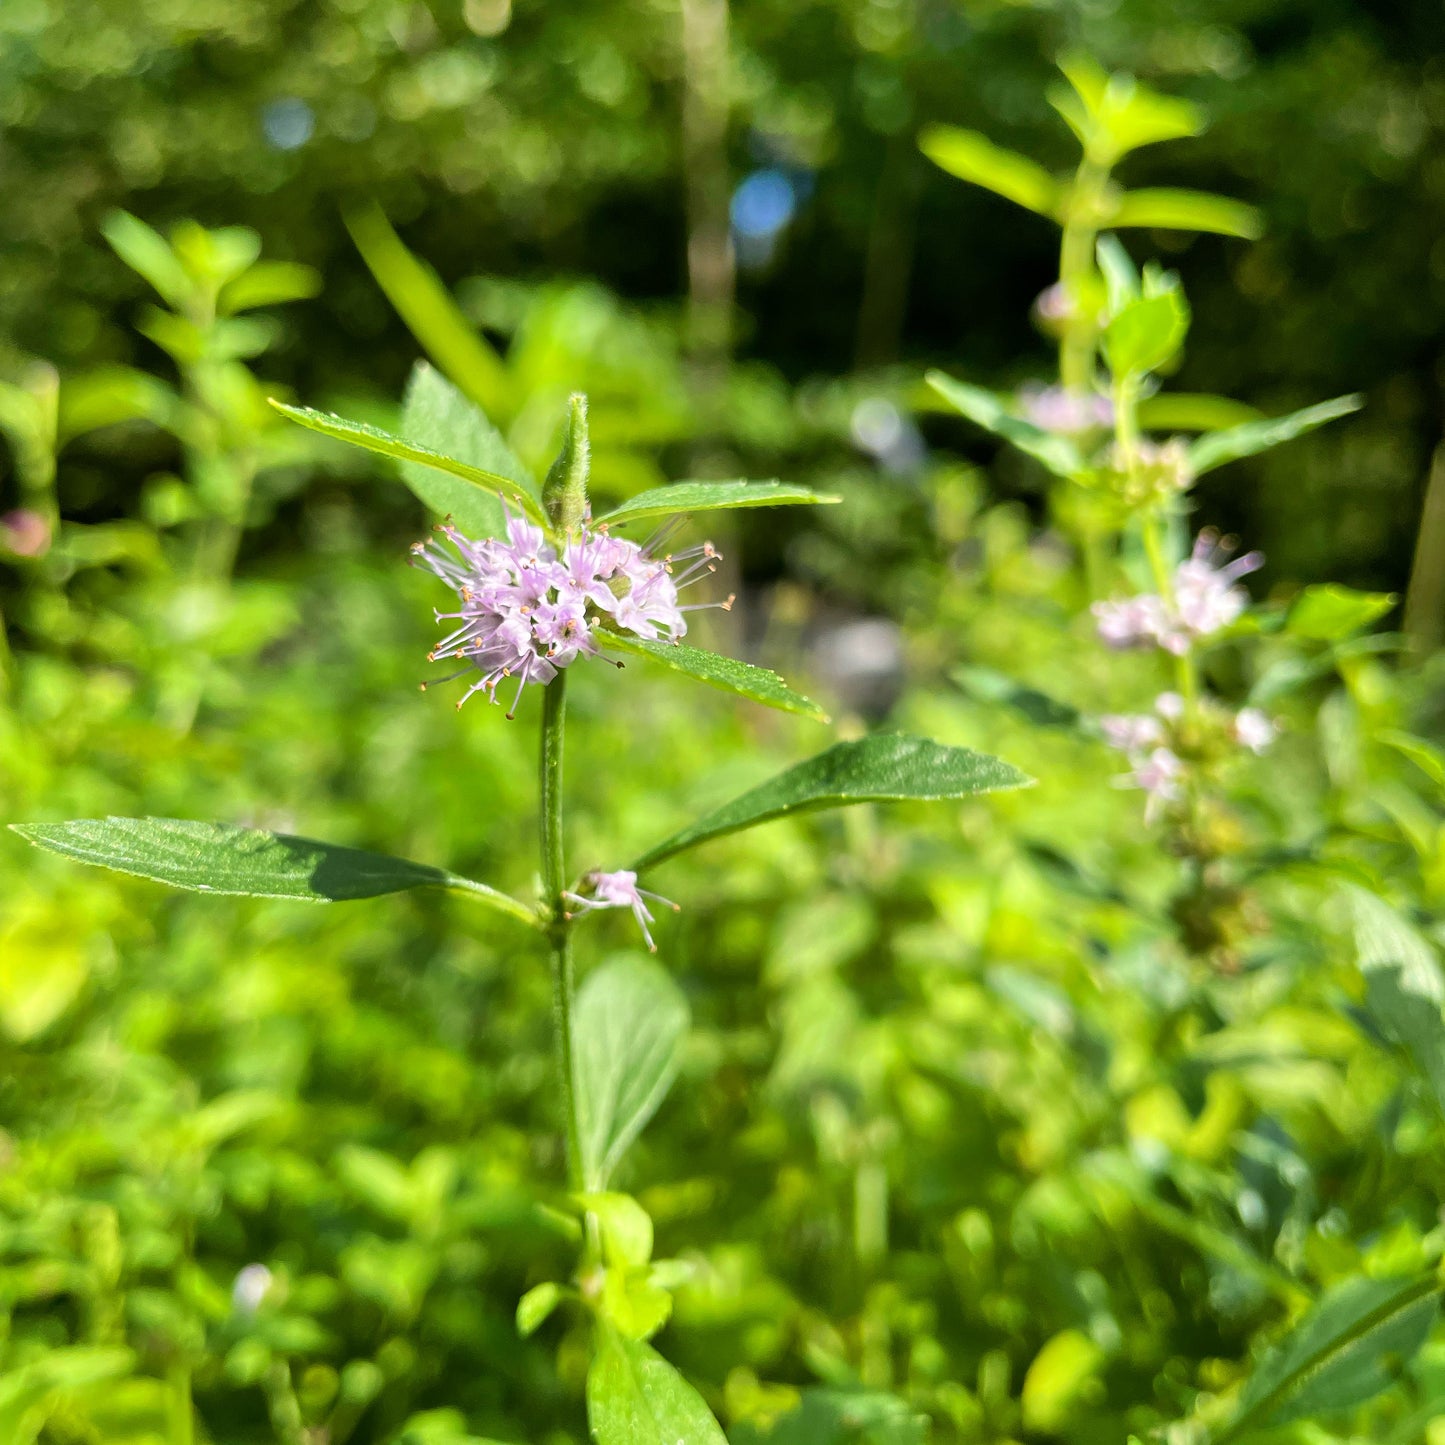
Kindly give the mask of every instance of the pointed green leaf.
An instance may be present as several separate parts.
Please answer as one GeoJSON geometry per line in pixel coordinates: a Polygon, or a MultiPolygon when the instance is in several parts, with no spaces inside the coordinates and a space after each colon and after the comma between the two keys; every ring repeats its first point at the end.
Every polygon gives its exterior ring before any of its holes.
{"type": "Polygon", "coordinates": [[[1263,217],[1257,209],[1231,198],[1185,189],[1160,188],[1132,190],[1120,198],[1107,224],[1116,227],[1134,227],[1200,231],[1253,240],[1263,234],[1263,217]]]}
{"type": "Polygon", "coordinates": [[[1286,619],[1286,630],[1293,635],[1316,641],[1338,642],[1367,627],[1391,611],[1397,600],[1395,594],[1366,592],[1331,583],[1306,586],[1292,601],[1286,619]]]}
{"type": "Polygon", "coordinates": [[[506,417],[512,388],[502,359],[468,321],[434,271],[406,248],[378,204],[350,209],[344,216],[345,223],[368,269],[410,330],[442,372],[490,417],[506,417]]]}
{"type": "Polygon", "coordinates": [[[1434,1274],[1415,1279],[1351,1278],[1331,1288],[1257,1368],[1242,1393],[1240,1414],[1217,1439],[1219,1445],[1248,1431],[1350,1408],[1366,1401],[1389,1386],[1427,1338],[1436,1315],[1441,1286],[1434,1274]]]}
{"type": "Polygon", "coordinates": [[[702,481],[681,481],[639,493],[597,519],[597,524],[615,527],[626,523],[681,513],[784,505],[836,503],[840,498],[776,481],[754,481],[739,480],[718,482],[702,481]]]}
{"type": "Polygon", "coordinates": [[[1029,786],[1034,780],[999,758],[900,734],[881,734],[856,741],[840,743],[767,781],[651,849],[632,866],[639,870],[705,841],[792,814],[868,802],[960,799],[984,792],[1029,786]]]}
{"type": "Polygon", "coordinates": [[[662,1102],[678,1071],[683,1042],[690,1024],[690,1011],[684,995],[666,972],[651,960],[623,957],[609,961],[590,973],[578,991],[573,1018],[573,1068],[585,1186],[592,1191],[604,1189],[615,1167],[662,1102]]]}
{"type": "Polygon", "coordinates": [[[1186,431],[1203,432],[1263,420],[1257,409],[1230,398],[1208,394],[1169,392],[1143,399],[1137,406],[1138,423],[1143,429],[1153,431],[1186,431]]]}
{"type": "Polygon", "coordinates": [[[314,268],[297,262],[275,261],[258,261],[223,287],[217,307],[224,316],[245,310],[271,306],[314,297],[322,290],[322,277],[314,268]]]}
{"type": "Polygon", "coordinates": [[[726,1438],[701,1396],[673,1367],[645,1342],[621,1338],[614,1330],[604,1329],[588,1375],[586,1394],[589,1426],[597,1445],[727,1445],[726,1438]]]}
{"type": "Polygon", "coordinates": [[[1197,476],[1232,461],[1268,450],[1336,419],[1357,411],[1364,403],[1360,395],[1345,395],[1280,417],[1247,423],[1207,434],[1197,440],[1189,449],[1189,465],[1197,476]]]}
{"type": "Polygon", "coordinates": [[[925,375],[928,384],[963,415],[1038,460],[1053,474],[1067,478],[1077,476],[1084,468],[1084,462],[1076,446],[1065,438],[1046,431],[1011,414],[1000,397],[988,391],[959,381],[939,371],[930,371],[925,375]]]}
{"type": "Polygon", "coordinates": [[[1136,376],[1159,370],[1175,358],[1183,344],[1189,325],[1190,313],[1181,291],[1171,288],[1158,294],[1141,296],[1129,302],[1110,320],[1103,333],[1102,348],[1114,376],[1136,376]]]}
{"type": "MultiPolygon", "coordinates": [[[[480,409],[427,362],[417,362],[408,384],[402,410],[401,431],[404,442],[453,458],[479,470],[508,480],[535,499],[536,487],[530,475],[480,409]]],[[[504,527],[504,514],[499,498],[458,477],[439,471],[432,465],[403,460],[400,473],[409,488],[437,515],[452,517],[459,530],[471,537],[499,536],[504,527]]]]}
{"type": "Polygon", "coordinates": [[[1055,218],[1060,207],[1062,188],[1053,175],[1028,157],[1000,147],[978,132],[947,125],[936,125],[925,128],[918,143],[925,155],[949,174],[992,191],[1038,214],[1055,218]]]}
{"type": "Polygon", "coordinates": [[[110,817],[49,824],[11,825],[12,829],[37,846],[89,864],[194,891],[315,902],[358,900],[419,887],[439,887],[464,891],[534,927],[537,916],[522,903],[487,886],[431,866],[312,839],[223,824],[171,819],[110,817]]]}
{"type": "Polygon", "coordinates": [[[545,522],[540,505],[525,487],[514,479],[438,453],[427,447],[406,441],[379,428],[306,408],[286,405],[272,398],[269,404],[299,424],[324,435],[405,462],[415,463],[440,471],[503,499],[519,508],[531,519],[540,524],[545,522]]]}
{"type": "Polygon", "coordinates": [[[634,635],[598,629],[594,635],[602,646],[646,656],[674,670],[714,687],[781,710],[801,714],[823,723],[829,718],[813,701],[789,688],[777,674],[745,662],[678,643],[642,639],[634,635]]]}
{"type": "Polygon", "coordinates": [[[538,1285],[527,1291],[517,1305],[515,1318],[517,1331],[522,1338],[530,1337],[566,1297],[566,1292],[558,1283],[549,1281],[538,1285]]]}
{"type": "Polygon", "coordinates": [[[106,217],[101,227],[104,237],[123,262],[145,280],[167,301],[177,307],[185,305],[195,289],[194,284],[169,243],[153,228],[129,212],[117,210],[106,217]]]}

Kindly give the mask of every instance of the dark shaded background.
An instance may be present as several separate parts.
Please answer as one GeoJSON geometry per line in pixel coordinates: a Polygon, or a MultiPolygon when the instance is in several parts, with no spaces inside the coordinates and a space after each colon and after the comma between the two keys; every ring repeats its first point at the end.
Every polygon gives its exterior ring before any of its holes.
{"type": "MultiPolygon", "coordinates": [[[[1276,572],[1403,589],[1429,456],[1440,435],[1441,337],[1445,313],[1445,22],[1437,5],[1274,0],[1019,6],[949,0],[758,0],[732,14],[730,158],[736,182],[770,166],[792,176],[800,204],[767,263],[740,274],[738,356],[766,363],[792,382],[865,364],[944,362],[962,374],[1004,385],[1049,365],[1026,308],[1052,274],[1054,235],[1040,219],[938,173],[915,150],[917,127],[936,118],[976,127],[1061,169],[1071,162],[1071,137],[1041,99],[1058,52],[1075,44],[1207,107],[1214,124],[1203,140],[1158,146],[1129,160],[1123,180],[1217,188],[1263,207],[1269,228],[1261,243],[1138,233],[1131,244],[1181,267],[1197,318],[1179,387],[1228,392],[1272,411],[1355,389],[1369,399],[1363,416],[1211,480],[1202,510],[1266,548],[1276,572]]],[[[0,10],[0,350],[7,372],[34,354],[75,369],[109,358],[165,365],[131,329],[143,289],[97,239],[100,219],[118,204],[159,225],[181,216],[257,227],[269,254],[308,260],[326,276],[322,297],[287,314],[288,342],[268,363],[270,374],[310,397],[398,390],[416,348],[364,271],[339,220],[340,203],[373,195],[449,282],[480,273],[524,280],[588,273],[627,296],[675,313],[686,288],[679,10],[665,0],[477,0],[177,1],[143,7],[110,0],[9,0],[0,10]]],[[[83,448],[61,477],[62,499],[91,513],[124,512],[148,457],[89,465],[83,448]]],[[[984,457],[993,449],[961,425],[931,424],[930,440],[984,457]]]]}

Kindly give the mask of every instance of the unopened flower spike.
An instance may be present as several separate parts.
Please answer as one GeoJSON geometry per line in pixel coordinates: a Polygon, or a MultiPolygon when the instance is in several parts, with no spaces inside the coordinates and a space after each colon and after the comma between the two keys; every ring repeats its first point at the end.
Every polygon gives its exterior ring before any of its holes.
{"type": "Polygon", "coordinates": [[[637,887],[637,874],[630,870],[618,870],[613,872],[593,871],[584,876],[583,885],[591,890],[589,897],[573,892],[563,892],[562,897],[577,910],[584,912],[625,907],[631,910],[640,928],[649,951],[656,952],[656,947],[648,925],[655,920],[643,899],[651,899],[679,912],[681,906],[654,892],[637,887]]]}

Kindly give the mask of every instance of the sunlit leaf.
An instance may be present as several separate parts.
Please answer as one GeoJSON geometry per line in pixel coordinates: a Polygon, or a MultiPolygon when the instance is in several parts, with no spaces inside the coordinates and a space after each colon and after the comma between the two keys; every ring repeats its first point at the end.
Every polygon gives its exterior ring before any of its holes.
{"type": "Polygon", "coordinates": [[[601,646],[649,657],[665,666],[714,687],[784,711],[796,713],[821,721],[828,721],[827,716],[816,703],[792,689],[774,672],[741,661],[678,643],[643,638],[599,628],[594,635],[601,646]]]}
{"type": "Polygon", "coordinates": [[[1063,188],[1048,171],[1027,157],[998,146],[978,132],[947,125],[935,125],[926,128],[920,137],[920,147],[925,155],[949,174],[985,188],[1037,213],[1052,217],[1058,213],[1063,188]]]}
{"type": "MultiPolygon", "coordinates": [[[[413,369],[404,400],[400,429],[405,442],[457,460],[488,474],[503,477],[534,498],[538,495],[532,478],[479,408],[429,364],[419,361],[413,369]]],[[[473,537],[496,536],[503,530],[505,515],[499,498],[452,474],[441,472],[433,465],[403,460],[400,470],[408,487],[438,516],[450,516],[462,532],[473,537]]]]}
{"type": "Polygon", "coordinates": [[[245,310],[276,305],[311,298],[319,294],[322,288],[322,277],[314,268],[300,263],[283,261],[259,261],[224,286],[219,299],[219,309],[222,314],[232,314],[245,310]]]}
{"type": "Polygon", "coordinates": [[[468,322],[434,271],[408,251],[379,206],[373,204],[346,211],[344,222],[372,274],[407,326],[441,371],[491,418],[507,416],[511,398],[511,384],[500,356],[468,322]]]}
{"type": "Polygon", "coordinates": [[[1338,418],[1357,411],[1364,403],[1360,395],[1345,395],[1280,417],[1247,423],[1210,433],[1198,439],[1190,448],[1189,464],[1195,474],[1201,474],[1235,460],[1268,450],[1338,418]]]}
{"type": "Polygon", "coordinates": [[[1257,409],[1231,398],[1206,394],[1168,392],[1146,398],[1139,403],[1137,413],[1140,426],[1149,431],[1200,432],[1232,427],[1263,419],[1257,409]]]}
{"type": "Polygon", "coordinates": [[[1394,594],[1365,592],[1332,583],[1307,586],[1295,597],[1286,616],[1285,628],[1293,635],[1318,641],[1337,642],[1364,629],[1390,612],[1397,600],[1394,594]]]}
{"type": "Polygon", "coordinates": [[[171,819],[110,817],[49,824],[11,825],[12,829],[35,845],[80,861],[192,891],[315,902],[358,900],[419,887],[437,887],[463,891],[533,926],[537,917],[520,902],[485,885],[424,864],[306,838],[222,824],[171,819]]]}
{"type": "Polygon", "coordinates": [[[101,226],[102,234],[125,264],[147,281],[166,301],[175,306],[184,305],[194,291],[194,284],[168,242],[155,230],[137,217],[123,210],[116,210],[106,217],[101,226]]]}
{"type": "Polygon", "coordinates": [[[639,958],[616,958],[591,972],[579,988],[573,1015],[573,1073],[579,1113],[579,1130],[585,1186],[590,1190],[603,1190],[621,1158],[662,1102],[677,1073],[681,1050],[690,1022],[690,1009],[679,988],[659,965],[639,958]]]}
{"type": "Polygon", "coordinates": [[[701,1396],[675,1369],[645,1342],[622,1338],[616,1331],[604,1329],[587,1378],[588,1423],[597,1445],[727,1445],[726,1438],[701,1396]]]}
{"type": "Polygon", "coordinates": [[[1065,478],[1077,476],[1083,469],[1084,461],[1076,446],[1067,439],[1044,430],[1011,414],[1000,397],[988,391],[959,381],[939,371],[929,371],[926,376],[927,383],[963,415],[1038,460],[1052,473],[1065,478]]]}
{"type": "Polygon", "coordinates": [[[1437,1313],[1441,1285],[1434,1274],[1414,1279],[1351,1278],[1331,1288],[1254,1371],[1241,1396],[1240,1414],[1215,1441],[1233,1440],[1248,1431],[1346,1409],[1368,1400],[1390,1386],[1427,1338],[1437,1313]]]}
{"type": "Polygon", "coordinates": [[[1135,376],[1159,370],[1176,357],[1188,331],[1190,313],[1182,293],[1176,287],[1158,294],[1141,296],[1129,302],[1109,322],[1102,337],[1102,347],[1111,371],[1117,376],[1135,376]]]}
{"type": "Polygon", "coordinates": [[[1263,216],[1254,207],[1230,198],[1192,190],[1160,188],[1132,190],[1120,198],[1108,221],[1111,226],[1200,231],[1256,240],[1263,232],[1263,216]]]}
{"type": "Polygon", "coordinates": [[[545,522],[539,504],[516,480],[441,454],[427,447],[412,443],[376,427],[307,408],[290,406],[271,398],[271,405],[295,422],[321,434],[397,460],[426,466],[460,479],[516,506],[539,524],[545,522]]]}
{"type": "Polygon", "coordinates": [[[785,816],[866,802],[961,799],[986,792],[1027,786],[1034,780],[999,758],[900,734],[879,734],[861,740],[836,744],[828,750],[775,776],[654,847],[635,862],[634,868],[648,867],[699,843],[785,816]]]}
{"type": "Polygon", "coordinates": [[[681,481],[639,493],[595,520],[600,525],[619,526],[630,522],[681,513],[803,504],[836,503],[840,498],[776,481],[740,481],[681,481]]]}

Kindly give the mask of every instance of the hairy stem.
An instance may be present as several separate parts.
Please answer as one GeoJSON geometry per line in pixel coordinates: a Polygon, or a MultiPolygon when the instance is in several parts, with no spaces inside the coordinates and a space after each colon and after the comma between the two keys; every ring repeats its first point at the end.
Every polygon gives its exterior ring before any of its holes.
{"type": "Polygon", "coordinates": [[[566,1133],[569,1185],[575,1190],[583,1187],[579,1124],[572,1057],[572,1018],[575,989],[575,969],[572,951],[570,922],[562,895],[567,885],[564,854],[562,801],[566,672],[559,672],[544,690],[540,749],[541,865],[551,956],[555,1046],[566,1133]]]}

